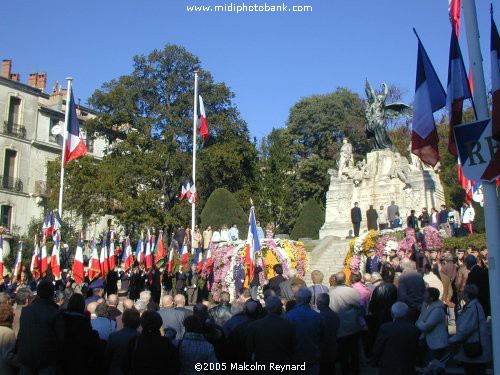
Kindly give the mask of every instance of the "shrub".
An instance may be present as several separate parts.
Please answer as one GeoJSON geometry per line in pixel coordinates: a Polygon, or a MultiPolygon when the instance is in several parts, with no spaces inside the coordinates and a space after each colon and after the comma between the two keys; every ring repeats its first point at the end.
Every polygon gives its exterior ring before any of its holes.
{"type": "Polygon", "coordinates": [[[246,238],[246,233],[248,230],[248,217],[245,213],[232,194],[228,190],[221,188],[214,190],[208,199],[201,213],[201,228],[202,232],[208,225],[211,225],[213,230],[219,229],[223,224],[227,224],[229,229],[233,224],[237,224],[239,231],[240,239],[246,238]]]}
{"type": "Polygon", "coordinates": [[[319,231],[325,220],[325,213],[321,206],[314,200],[310,199],[305,203],[299,216],[291,233],[291,237],[294,241],[305,237],[315,239],[319,239],[319,231]]]}
{"type": "Polygon", "coordinates": [[[455,248],[466,249],[469,245],[473,245],[478,248],[480,248],[483,246],[487,246],[486,236],[483,232],[479,234],[473,234],[472,236],[456,237],[447,238],[443,239],[443,249],[451,248],[455,248]]]}

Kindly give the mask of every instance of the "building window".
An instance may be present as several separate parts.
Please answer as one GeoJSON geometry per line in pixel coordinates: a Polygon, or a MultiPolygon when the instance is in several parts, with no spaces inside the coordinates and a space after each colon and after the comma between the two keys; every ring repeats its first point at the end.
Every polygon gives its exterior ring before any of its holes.
{"type": "Polygon", "coordinates": [[[50,121],[49,141],[56,143],[62,147],[63,143],[63,138],[61,133],[54,135],[52,134],[52,130],[54,126],[59,125],[62,132],[62,127],[59,120],[51,118],[50,121]]]}
{"type": "Polygon", "coordinates": [[[12,206],[8,205],[1,205],[1,221],[0,225],[5,228],[9,231],[11,230],[12,218],[12,206]]]}
{"type": "Polygon", "coordinates": [[[9,149],[5,149],[5,153],[3,173],[1,177],[1,188],[15,191],[19,192],[23,192],[23,184],[22,180],[16,177],[16,171],[17,151],[9,149]]]}
{"type": "Polygon", "coordinates": [[[4,132],[10,135],[22,138],[26,138],[26,131],[25,127],[21,123],[21,98],[11,96],[9,101],[9,105],[8,120],[4,124],[4,132]]]}

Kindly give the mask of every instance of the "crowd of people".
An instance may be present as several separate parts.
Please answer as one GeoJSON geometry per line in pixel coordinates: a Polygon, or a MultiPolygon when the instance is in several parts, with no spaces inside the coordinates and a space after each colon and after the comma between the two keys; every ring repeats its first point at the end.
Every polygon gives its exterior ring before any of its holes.
{"type": "MultiPolygon", "coordinates": [[[[473,234],[473,224],[475,217],[475,211],[471,203],[464,203],[459,212],[453,207],[447,208],[444,204],[440,206],[440,211],[432,207],[429,212],[427,208],[423,207],[418,215],[415,210],[410,210],[406,220],[406,226],[417,230],[430,225],[438,230],[442,230],[447,237],[473,234]]],[[[399,206],[393,201],[385,210],[383,205],[376,209],[371,204],[366,213],[367,230],[382,230],[387,229],[402,228],[405,224],[400,214],[399,206]]],[[[353,233],[355,237],[359,236],[363,216],[361,210],[356,201],[354,206],[351,210],[351,221],[353,225],[353,233]]]]}
{"type": "Polygon", "coordinates": [[[454,249],[426,254],[423,263],[395,251],[388,257],[371,256],[363,273],[346,274],[341,272],[330,276],[328,286],[323,284],[324,276],[318,269],[311,272],[312,285],[307,286],[292,267],[284,276],[281,264],[274,267],[275,275],[265,286],[261,295],[253,296],[250,289],[243,287],[235,297],[224,291],[215,305],[201,294],[189,293],[189,286],[196,286],[196,266],[186,273],[181,265],[175,274],[168,276],[176,283],[169,283],[164,274],[155,269],[146,275],[137,267],[127,279],[115,271],[110,272],[105,283],[101,280],[83,286],[72,283],[70,271],[61,281],[39,280],[33,292],[28,285],[18,285],[14,292],[6,290],[0,294],[0,374],[68,374],[91,373],[114,374],[202,374],[217,371],[225,374],[254,368],[256,373],[276,373],[276,365],[284,373],[335,374],[337,363],[342,374],[358,374],[362,366],[377,366],[381,374],[413,374],[415,370],[450,353],[462,364],[467,374],[484,374],[491,359],[490,335],[487,320],[490,314],[487,251],[470,246],[467,250],[454,249]]]}

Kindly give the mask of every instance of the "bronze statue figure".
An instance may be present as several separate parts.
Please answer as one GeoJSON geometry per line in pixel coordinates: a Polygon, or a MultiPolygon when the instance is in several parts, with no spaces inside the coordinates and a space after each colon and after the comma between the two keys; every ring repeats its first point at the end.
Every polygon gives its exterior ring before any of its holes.
{"type": "Polygon", "coordinates": [[[370,83],[366,79],[365,89],[367,100],[365,112],[366,120],[367,121],[366,128],[368,138],[373,139],[374,150],[392,149],[393,145],[387,133],[386,119],[394,119],[412,113],[412,111],[410,107],[402,103],[397,103],[385,104],[388,94],[388,87],[384,82],[382,85],[382,93],[376,94],[370,83]]]}

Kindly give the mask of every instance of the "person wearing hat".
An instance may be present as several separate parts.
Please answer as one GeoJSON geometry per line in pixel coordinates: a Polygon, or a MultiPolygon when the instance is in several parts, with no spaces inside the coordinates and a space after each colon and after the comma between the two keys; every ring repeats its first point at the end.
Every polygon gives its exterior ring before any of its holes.
{"type": "Polygon", "coordinates": [[[368,257],[366,263],[366,267],[365,272],[370,273],[379,272],[381,267],[381,261],[380,256],[377,255],[375,249],[371,248],[368,252],[368,257]]]}
{"type": "Polygon", "coordinates": [[[97,279],[89,285],[89,287],[92,291],[92,296],[88,297],[85,301],[85,305],[88,306],[88,304],[92,302],[96,302],[101,298],[103,298],[104,292],[104,284],[102,279],[97,279]]]}
{"type": "Polygon", "coordinates": [[[162,317],[155,311],[145,311],[141,317],[141,324],[142,330],[141,334],[133,338],[128,342],[121,368],[124,374],[157,374],[178,375],[180,370],[179,356],[177,350],[167,337],[162,336],[160,330],[162,326],[162,317]]]}

